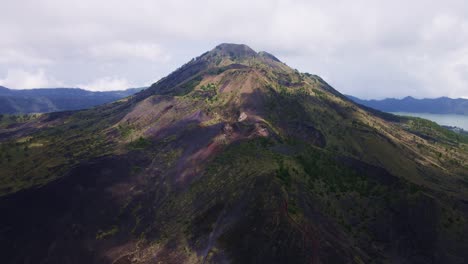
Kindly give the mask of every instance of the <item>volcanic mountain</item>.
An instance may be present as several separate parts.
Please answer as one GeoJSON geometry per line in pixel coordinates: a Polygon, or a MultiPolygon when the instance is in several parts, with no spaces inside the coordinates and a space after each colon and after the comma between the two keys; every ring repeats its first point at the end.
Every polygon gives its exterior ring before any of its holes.
{"type": "Polygon", "coordinates": [[[269,53],[255,51],[244,45],[222,44],[194,59],[140,93],[93,109],[8,118],[0,122],[0,243],[2,263],[384,263],[464,263],[468,257],[468,140],[423,119],[398,117],[357,105],[339,93],[319,77],[292,69],[269,53]]]}

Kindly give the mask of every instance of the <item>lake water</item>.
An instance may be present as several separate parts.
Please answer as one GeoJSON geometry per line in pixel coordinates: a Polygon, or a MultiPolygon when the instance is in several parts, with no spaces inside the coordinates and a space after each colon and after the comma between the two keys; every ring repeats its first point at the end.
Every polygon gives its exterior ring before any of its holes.
{"type": "Polygon", "coordinates": [[[448,114],[440,114],[420,113],[398,112],[392,112],[392,114],[405,116],[409,116],[418,117],[430,120],[435,122],[439,124],[439,125],[454,126],[462,128],[468,131],[468,116],[464,115],[448,114]]]}

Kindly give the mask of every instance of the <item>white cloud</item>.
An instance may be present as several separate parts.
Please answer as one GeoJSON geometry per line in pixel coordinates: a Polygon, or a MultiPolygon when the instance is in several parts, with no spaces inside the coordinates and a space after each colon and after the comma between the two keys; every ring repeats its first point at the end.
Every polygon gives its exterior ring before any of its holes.
{"type": "Polygon", "coordinates": [[[108,59],[127,60],[135,58],[138,59],[147,60],[155,62],[164,62],[170,59],[168,54],[164,53],[163,49],[159,45],[152,43],[148,43],[136,42],[132,43],[119,41],[104,45],[94,46],[90,48],[91,55],[95,57],[108,59]]]}
{"type": "Polygon", "coordinates": [[[45,71],[42,68],[34,72],[31,72],[20,69],[13,69],[7,71],[6,76],[2,79],[0,79],[0,85],[10,88],[15,89],[40,88],[45,88],[60,87],[64,84],[51,77],[47,76],[45,71]]]}
{"type": "Polygon", "coordinates": [[[124,90],[133,87],[137,87],[133,85],[125,78],[113,77],[104,77],[94,80],[87,84],[80,84],[76,86],[87,90],[96,91],[105,91],[124,90]]]}
{"type": "Polygon", "coordinates": [[[7,48],[2,48],[4,49],[0,49],[0,64],[4,64],[9,66],[14,65],[47,65],[52,64],[52,60],[45,58],[41,58],[41,57],[26,53],[26,52],[15,49],[7,48]]]}
{"type": "MultiPolygon", "coordinates": [[[[2,2],[2,15],[0,19],[0,74],[11,68],[29,69],[33,66],[43,68],[67,83],[83,83],[87,80],[97,80],[104,76],[125,76],[127,83],[140,84],[157,76],[164,76],[185,62],[222,42],[246,43],[256,50],[265,50],[274,54],[288,64],[300,70],[327,76],[327,80],[340,91],[362,97],[411,96],[466,96],[468,88],[465,67],[468,63],[465,49],[468,37],[468,2],[457,0],[434,1],[420,0],[357,0],[353,1],[333,0],[240,0],[236,1],[212,0],[189,1],[179,0],[122,0],[118,1],[104,0],[19,0],[2,2]],[[54,58],[51,64],[47,58],[54,58]]],[[[124,83],[123,79],[106,77],[105,81],[114,80],[124,83]]]]}
{"type": "MultiPolygon", "coordinates": [[[[96,78],[88,83],[75,85],[64,84],[62,81],[57,80],[53,77],[48,75],[44,69],[40,69],[36,71],[28,71],[21,69],[12,69],[7,71],[5,78],[0,78],[0,86],[7,87],[13,89],[47,88],[62,87],[77,87],[88,90],[95,91],[104,91],[123,90],[134,87],[139,87],[133,84],[125,78],[117,77],[116,76],[96,78]]],[[[147,81],[144,85],[150,85],[147,81]]]]}

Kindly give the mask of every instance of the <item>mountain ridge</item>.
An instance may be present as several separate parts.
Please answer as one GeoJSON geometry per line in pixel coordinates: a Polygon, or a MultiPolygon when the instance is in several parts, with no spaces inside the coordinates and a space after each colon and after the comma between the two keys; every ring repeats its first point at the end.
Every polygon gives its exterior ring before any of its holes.
{"type": "Polygon", "coordinates": [[[405,97],[401,99],[393,98],[389,98],[378,100],[373,99],[371,100],[365,100],[349,95],[345,95],[349,98],[357,103],[376,109],[387,112],[408,112],[421,113],[444,114],[453,114],[468,115],[468,99],[443,97],[418,99],[410,96],[405,97]]]}
{"type": "Polygon", "coordinates": [[[4,87],[0,87],[0,114],[16,114],[39,113],[85,109],[95,106],[115,101],[138,92],[146,88],[132,88],[120,91],[111,91],[95,92],[86,90],[79,88],[49,88],[27,89],[11,89],[4,87]]]}

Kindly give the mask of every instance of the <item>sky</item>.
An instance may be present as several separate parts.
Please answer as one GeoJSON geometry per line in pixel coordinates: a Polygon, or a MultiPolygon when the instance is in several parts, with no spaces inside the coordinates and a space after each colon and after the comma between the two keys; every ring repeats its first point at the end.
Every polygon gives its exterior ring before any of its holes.
{"type": "Polygon", "coordinates": [[[468,98],[468,1],[456,0],[394,0],[390,1],[368,0],[238,0],[234,1],[212,0],[182,1],[176,0],[2,0],[0,20],[0,85],[12,88],[78,87],[90,90],[118,90],[149,85],[173,71],[186,62],[221,43],[244,43],[257,51],[268,51],[290,66],[301,71],[319,75],[340,92],[368,99],[374,98],[414,96],[418,98],[443,96],[468,98]]]}

